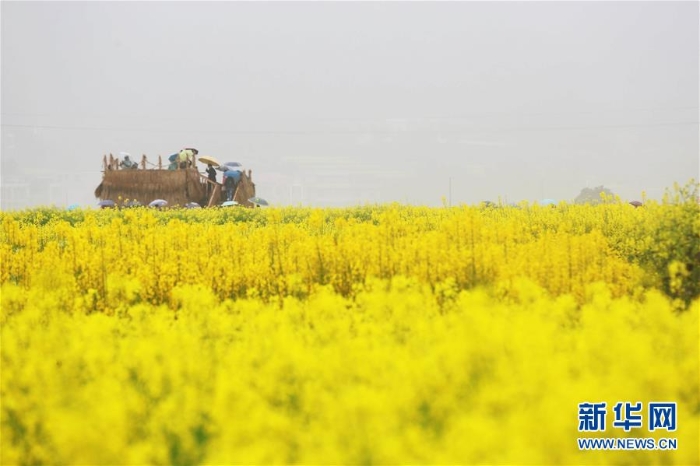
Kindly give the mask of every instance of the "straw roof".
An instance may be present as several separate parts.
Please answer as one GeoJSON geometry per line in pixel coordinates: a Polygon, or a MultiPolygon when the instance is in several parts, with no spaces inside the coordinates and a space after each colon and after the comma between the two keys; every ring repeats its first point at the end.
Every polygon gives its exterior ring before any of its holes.
{"type": "Polygon", "coordinates": [[[252,181],[252,173],[249,169],[246,173],[244,170],[241,174],[241,179],[234,197],[234,200],[240,204],[247,207],[254,207],[254,204],[253,204],[247,200],[255,196],[255,185],[252,181]]]}
{"type": "MultiPolygon", "coordinates": [[[[206,182],[196,169],[176,170],[105,170],[102,182],[95,191],[95,197],[101,200],[111,199],[120,205],[127,202],[136,200],[145,205],[156,199],[163,199],[167,201],[169,206],[183,206],[189,202],[196,202],[203,206],[208,204],[206,182]]],[[[247,200],[256,195],[255,185],[252,180],[252,171],[242,172],[234,200],[245,207],[255,207],[247,200]]],[[[221,189],[222,199],[214,205],[219,204],[225,200],[225,190],[221,189]]]]}
{"type": "Polygon", "coordinates": [[[111,199],[120,204],[129,200],[137,200],[143,204],[147,204],[156,199],[165,199],[171,207],[177,205],[183,206],[189,202],[195,202],[206,205],[206,187],[196,169],[186,169],[184,170],[108,170],[104,172],[103,181],[95,191],[95,196],[101,200],[111,199]]]}

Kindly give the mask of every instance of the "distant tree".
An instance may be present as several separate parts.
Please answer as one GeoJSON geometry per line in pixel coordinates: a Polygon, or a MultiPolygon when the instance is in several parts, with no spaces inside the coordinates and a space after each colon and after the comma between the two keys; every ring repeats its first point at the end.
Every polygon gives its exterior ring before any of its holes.
{"type": "Polygon", "coordinates": [[[602,193],[610,197],[614,197],[614,193],[610,190],[602,185],[594,188],[583,188],[580,193],[575,199],[574,202],[578,204],[598,204],[603,202],[602,193]]]}

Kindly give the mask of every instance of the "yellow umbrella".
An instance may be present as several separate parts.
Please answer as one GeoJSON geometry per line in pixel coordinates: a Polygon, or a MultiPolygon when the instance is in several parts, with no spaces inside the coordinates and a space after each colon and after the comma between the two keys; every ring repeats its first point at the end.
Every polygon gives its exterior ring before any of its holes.
{"type": "Polygon", "coordinates": [[[214,158],[210,156],[202,156],[198,158],[199,161],[204,163],[206,164],[210,164],[215,167],[216,167],[220,166],[220,162],[219,162],[214,158]]]}

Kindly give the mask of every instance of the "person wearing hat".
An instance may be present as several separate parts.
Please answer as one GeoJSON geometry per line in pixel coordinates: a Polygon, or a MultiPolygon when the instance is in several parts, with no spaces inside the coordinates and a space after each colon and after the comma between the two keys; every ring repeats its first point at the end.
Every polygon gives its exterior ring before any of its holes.
{"type": "Polygon", "coordinates": [[[188,161],[191,161],[192,156],[194,155],[191,149],[184,149],[179,152],[178,156],[179,166],[180,169],[185,169],[188,165],[188,161]]]}

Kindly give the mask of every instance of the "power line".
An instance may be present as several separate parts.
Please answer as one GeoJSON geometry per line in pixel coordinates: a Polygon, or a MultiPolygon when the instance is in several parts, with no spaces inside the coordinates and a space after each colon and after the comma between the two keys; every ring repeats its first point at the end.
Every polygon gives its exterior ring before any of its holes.
{"type": "MultiPolygon", "coordinates": [[[[297,121],[333,122],[338,121],[374,121],[399,120],[459,120],[479,117],[498,116],[506,115],[515,116],[573,115],[594,114],[628,113],[635,112],[657,112],[684,110],[699,110],[699,106],[678,106],[676,107],[651,107],[621,108],[600,108],[596,110],[554,111],[511,111],[469,112],[451,116],[445,115],[414,116],[404,117],[377,117],[359,116],[347,117],[343,116],[323,117],[287,117],[286,119],[297,121]]],[[[1,112],[0,116],[7,117],[53,117],[58,116],[76,118],[94,118],[134,119],[134,115],[126,115],[104,114],[100,115],[94,114],[90,115],[45,113],[23,113],[1,112]]],[[[182,121],[194,118],[190,116],[185,117],[165,116],[144,117],[150,119],[177,121],[182,121]]],[[[250,115],[238,115],[238,117],[249,119],[250,115]]],[[[233,115],[228,115],[227,118],[237,118],[233,115]]]]}
{"type": "Polygon", "coordinates": [[[698,121],[682,121],[680,122],[641,123],[632,123],[613,125],[581,125],[563,126],[499,127],[477,127],[458,130],[418,130],[414,129],[402,130],[375,130],[371,129],[361,130],[213,130],[191,129],[165,129],[110,127],[99,127],[56,125],[2,124],[0,126],[8,128],[47,129],[64,130],[101,131],[141,132],[162,133],[189,133],[212,134],[249,135],[333,135],[400,134],[465,134],[477,132],[494,132],[498,133],[507,132],[556,131],[568,131],[606,129],[614,129],[683,126],[689,126],[698,125],[698,121]]]}

